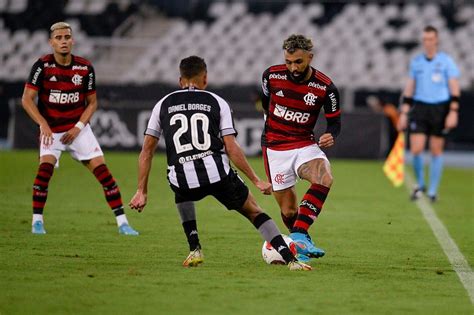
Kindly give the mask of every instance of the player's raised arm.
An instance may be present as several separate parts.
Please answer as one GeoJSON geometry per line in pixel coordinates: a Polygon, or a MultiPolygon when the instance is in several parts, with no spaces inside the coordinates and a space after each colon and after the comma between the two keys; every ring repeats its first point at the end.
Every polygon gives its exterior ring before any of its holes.
{"type": "Polygon", "coordinates": [[[148,182],[149,174],[151,169],[153,156],[159,139],[155,137],[149,135],[145,135],[143,144],[142,149],[139,156],[138,171],[138,180],[137,191],[129,203],[129,205],[132,209],[136,209],[139,213],[143,210],[146,205],[147,201],[148,182]]]}
{"type": "Polygon", "coordinates": [[[237,168],[243,172],[262,193],[267,195],[271,194],[271,184],[260,179],[255,172],[248,162],[246,158],[242,149],[236,139],[234,135],[227,135],[223,137],[223,140],[226,152],[230,159],[237,168]]]}

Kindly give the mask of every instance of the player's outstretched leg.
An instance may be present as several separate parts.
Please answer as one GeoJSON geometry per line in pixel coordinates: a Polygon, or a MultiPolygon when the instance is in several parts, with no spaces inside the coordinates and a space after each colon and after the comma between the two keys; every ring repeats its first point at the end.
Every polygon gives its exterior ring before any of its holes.
{"type": "Polygon", "coordinates": [[[44,207],[47,199],[49,182],[53,174],[54,170],[54,165],[49,163],[40,163],[38,170],[33,186],[33,196],[32,201],[33,207],[32,230],[32,234],[47,234],[44,228],[43,213],[44,207]]]}
{"type": "Polygon", "coordinates": [[[120,192],[115,180],[105,164],[102,164],[93,169],[93,173],[97,179],[102,185],[107,202],[112,210],[115,216],[117,224],[119,228],[119,233],[125,235],[139,235],[139,233],[132,228],[129,224],[127,218],[125,214],[120,192]]]}
{"type": "Polygon", "coordinates": [[[288,265],[289,269],[293,271],[296,270],[312,270],[311,266],[307,265],[296,258],[288,247],[275,223],[267,214],[263,212],[257,204],[253,195],[249,192],[246,202],[239,211],[241,214],[248,218],[266,241],[272,245],[272,247],[278,251],[288,265]]]}
{"type": "Polygon", "coordinates": [[[288,265],[290,270],[312,270],[311,266],[307,265],[303,262],[298,260],[291,252],[284,240],[278,228],[272,219],[271,219],[266,213],[262,212],[256,216],[252,222],[266,241],[270,243],[280,254],[288,265]]]}
{"type": "Polygon", "coordinates": [[[330,188],[319,184],[312,184],[310,188],[304,196],[299,206],[298,215],[291,233],[290,236],[296,244],[298,254],[310,257],[319,258],[325,256],[325,251],[316,247],[309,234],[307,233],[309,228],[320,213],[327,196],[330,188]]]}

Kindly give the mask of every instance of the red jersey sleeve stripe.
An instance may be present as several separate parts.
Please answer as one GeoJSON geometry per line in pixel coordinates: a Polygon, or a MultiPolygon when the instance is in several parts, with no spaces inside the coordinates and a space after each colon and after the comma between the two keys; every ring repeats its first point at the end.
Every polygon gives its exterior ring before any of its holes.
{"type": "Polygon", "coordinates": [[[283,71],[287,69],[286,65],[278,65],[270,67],[269,71],[272,72],[274,72],[283,71]]]}
{"type": "Polygon", "coordinates": [[[40,88],[29,83],[27,83],[26,82],[25,87],[38,91],[39,89],[40,88]]]}
{"type": "Polygon", "coordinates": [[[93,91],[88,91],[88,92],[84,94],[87,96],[92,95],[96,93],[96,90],[91,90],[93,91]]]}
{"type": "Polygon", "coordinates": [[[88,60],[82,57],[81,57],[74,55],[74,60],[85,65],[91,65],[91,62],[88,60]]]}
{"type": "Polygon", "coordinates": [[[339,110],[333,113],[331,113],[325,114],[325,117],[330,118],[335,117],[340,115],[341,111],[339,110]]]}
{"type": "Polygon", "coordinates": [[[318,71],[317,71],[316,75],[317,79],[318,79],[325,83],[326,85],[330,85],[331,81],[331,79],[329,78],[324,74],[318,71]]]}

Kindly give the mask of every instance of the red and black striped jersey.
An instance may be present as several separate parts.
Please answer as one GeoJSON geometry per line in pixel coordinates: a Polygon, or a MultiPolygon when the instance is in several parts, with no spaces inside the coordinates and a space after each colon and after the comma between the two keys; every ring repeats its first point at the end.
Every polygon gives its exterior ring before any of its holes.
{"type": "Polygon", "coordinates": [[[278,150],[288,150],[302,147],[316,143],[313,131],[321,108],[323,108],[328,122],[328,127],[327,131],[336,137],[340,129],[340,114],[339,93],[332,80],[323,73],[313,68],[311,78],[304,82],[294,82],[285,64],[272,66],[267,69],[262,75],[263,105],[266,115],[265,126],[262,137],[262,146],[278,150]]]}
{"type": "Polygon", "coordinates": [[[56,62],[53,54],[49,54],[40,58],[32,67],[26,86],[27,87],[38,91],[38,108],[43,117],[45,118],[53,132],[63,132],[72,128],[79,120],[86,107],[86,96],[96,93],[95,80],[95,74],[91,63],[84,58],[72,55],[71,65],[63,66],[56,62]]]}

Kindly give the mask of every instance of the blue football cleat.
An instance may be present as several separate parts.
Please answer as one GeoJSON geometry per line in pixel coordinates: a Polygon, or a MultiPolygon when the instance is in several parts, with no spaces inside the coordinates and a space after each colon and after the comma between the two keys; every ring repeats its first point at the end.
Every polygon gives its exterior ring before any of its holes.
{"type": "Polygon", "coordinates": [[[310,257],[302,254],[298,254],[295,256],[297,260],[304,263],[308,263],[310,261],[310,257]]]}
{"type": "Polygon", "coordinates": [[[35,221],[32,226],[32,233],[35,234],[46,234],[46,232],[44,228],[43,222],[41,221],[35,221]]]}
{"type": "Polygon", "coordinates": [[[139,232],[138,232],[131,227],[131,226],[126,223],[123,223],[119,228],[119,234],[126,235],[131,235],[135,236],[139,235],[139,232]]]}
{"type": "Polygon", "coordinates": [[[312,240],[309,234],[300,233],[298,232],[294,232],[289,235],[291,239],[295,242],[297,250],[298,255],[302,255],[313,258],[319,258],[324,256],[326,252],[322,249],[315,247],[315,245],[312,240]]]}

